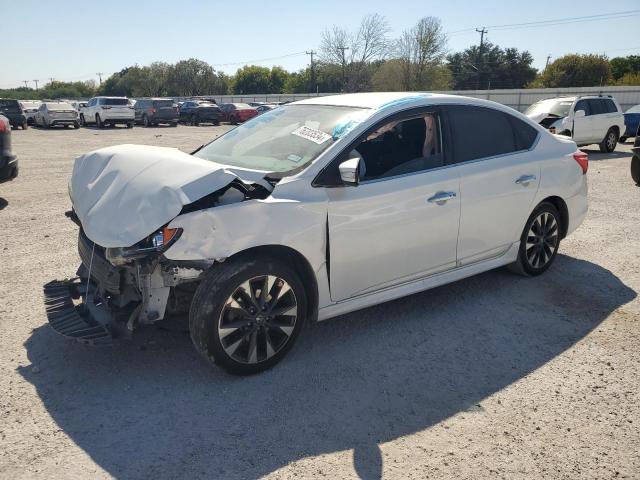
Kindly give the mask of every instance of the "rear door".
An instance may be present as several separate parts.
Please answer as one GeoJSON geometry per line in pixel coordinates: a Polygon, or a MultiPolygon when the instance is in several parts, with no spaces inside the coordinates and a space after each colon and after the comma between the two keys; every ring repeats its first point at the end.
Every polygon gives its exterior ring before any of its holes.
{"type": "Polygon", "coordinates": [[[600,142],[605,138],[607,131],[610,126],[610,119],[611,115],[609,112],[604,98],[588,99],[591,112],[592,124],[592,140],[595,142],[600,142]]]}
{"type": "Polygon", "coordinates": [[[458,265],[465,265],[498,256],[506,252],[513,243],[519,240],[523,226],[531,211],[533,202],[540,180],[540,168],[536,154],[532,148],[539,135],[537,130],[523,121],[505,112],[491,108],[472,106],[452,106],[447,109],[449,122],[452,128],[454,161],[460,177],[461,211],[457,253],[458,265]]]}

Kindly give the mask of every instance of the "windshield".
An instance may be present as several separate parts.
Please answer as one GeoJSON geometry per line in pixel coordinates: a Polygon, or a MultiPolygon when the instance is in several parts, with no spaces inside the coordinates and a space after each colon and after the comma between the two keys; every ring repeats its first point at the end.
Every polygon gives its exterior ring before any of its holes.
{"type": "Polygon", "coordinates": [[[322,105],[290,105],[269,111],[237,127],[199,150],[195,156],[226,165],[276,173],[284,173],[302,169],[309,164],[339,138],[334,134],[335,128],[357,118],[361,119],[368,109],[322,105]]]}
{"type": "Polygon", "coordinates": [[[70,104],[59,102],[61,103],[46,103],[48,110],[73,110],[73,108],[70,104]]]}
{"type": "Polygon", "coordinates": [[[174,106],[174,102],[171,100],[157,100],[155,101],[154,102],[156,107],[160,108],[165,107],[172,107],[174,106]]]}
{"type": "Polygon", "coordinates": [[[555,115],[559,117],[566,117],[569,113],[570,108],[573,103],[573,99],[569,100],[563,100],[552,99],[548,100],[539,101],[531,105],[525,112],[526,115],[547,114],[555,115]]]}

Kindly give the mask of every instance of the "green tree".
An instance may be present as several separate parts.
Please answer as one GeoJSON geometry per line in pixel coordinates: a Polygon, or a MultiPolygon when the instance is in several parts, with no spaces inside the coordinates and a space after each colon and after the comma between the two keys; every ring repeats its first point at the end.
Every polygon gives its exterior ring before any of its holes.
{"type": "MultiPolygon", "coordinates": [[[[406,63],[401,59],[390,59],[382,63],[377,69],[373,76],[372,81],[373,90],[378,91],[406,91],[406,63]]],[[[446,65],[438,64],[425,66],[421,71],[421,75],[420,83],[410,89],[415,90],[450,90],[453,82],[451,73],[446,65]]]]}
{"type": "Polygon", "coordinates": [[[616,83],[616,85],[621,86],[640,86],[640,72],[635,72],[633,73],[629,72],[624,74],[616,83]]]}
{"type": "Polygon", "coordinates": [[[519,51],[515,48],[502,48],[487,41],[481,50],[479,46],[472,46],[463,51],[452,54],[447,57],[448,66],[453,76],[453,89],[458,90],[500,88],[523,88],[536,78],[536,69],[532,67],[533,57],[528,51],[519,51]]]}
{"type": "Polygon", "coordinates": [[[245,94],[268,93],[270,92],[271,80],[271,73],[269,68],[253,65],[249,65],[238,69],[232,81],[232,89],[234,94],[245,94]]]}
{"type": "Polygon", "coordinates": [[[584,87],[604,85],[611,79],[611,66],[609,61],[605,55],[587,54],[582,55],[576,54],[570,54],[559,58],[550,64],[540,76],[540,82],[542,86],[546,88],[567,87],[584,87]]]}
{"type": "Polygon", "coordinates": [[[284,93],[285,85],[290,75],[291,74],[279,66],[272,67],[270,72],[269,91],[268,93],[284,93]]]}
{"type": "Polygon", "coordinates": [[[618,57],[611,59],[610,63],[611,65],[611,70],[613,79],[617,81],[627,74],[632,73],[636,73],[640,72],[640,55],[631,55],[626,57],[618,57]]]}

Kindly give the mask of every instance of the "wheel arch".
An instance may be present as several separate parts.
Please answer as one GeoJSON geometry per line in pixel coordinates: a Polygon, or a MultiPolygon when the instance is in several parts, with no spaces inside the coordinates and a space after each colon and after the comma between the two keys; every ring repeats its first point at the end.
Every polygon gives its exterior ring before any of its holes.
{"type": "Polygon", "coordinates": [[[290,247],[282,245],[262,245],[249,248],[235,253],[224,261],[246,257],[250,258],[263,257],[270,257],[281,261],[291,266],[300,274],[300,278],[304,286],[307,299],[307,310],[310,321],[315,322],[317,318],[319,295],[317,279],[312,267],[307,258],[298,251],[290,247]]]}
{"type": "Polygon", "coordinates": [[[565,201],[561,197],[557,196],[548,196],[539,202],[534,209],[538,207],[540,204],[545,202],[550,203],[557,209],[560,215],[561,225],[561,239],[565,238],[567,234],[569,223],[569,213],[567,205],[565,201]]]}

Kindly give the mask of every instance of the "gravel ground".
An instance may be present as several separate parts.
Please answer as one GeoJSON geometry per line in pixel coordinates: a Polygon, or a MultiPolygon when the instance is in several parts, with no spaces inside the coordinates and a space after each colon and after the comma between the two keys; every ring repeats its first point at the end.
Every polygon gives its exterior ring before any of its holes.
{"type": "Polygon", "coordinates": [[[75,478],[337,478],[640,478],[639,352],[640,286],[640,191],[629,178],[630,143],[605,156],[590,148],[590,212],[583,226],[563,242],[555,266],[542,277],[527,279],[499,270],[311,326],[281,366],[261,375],[240,379],[204,365],[192,347],[188,335],[150,328],[129,341],[107,348],[90,348],[59,337],[46,325],[41,287],[50,280],[72,276],[79,262],[76,250],[76,226],[63,216],[69,206],[66,183],[75,156],[95,148],[120,143],[140,143],[178,147],[188,152],[229,127],[185,127],[171,128],[44,130],[13,131],[13,140],[21,168],[19,179],[0,186],[1,271],[0,284],[0,479],[75,478]]]}

